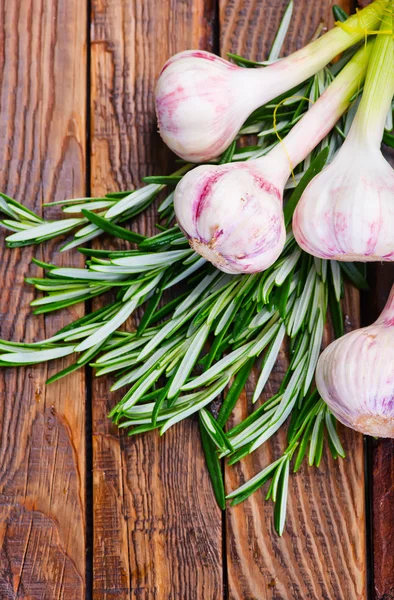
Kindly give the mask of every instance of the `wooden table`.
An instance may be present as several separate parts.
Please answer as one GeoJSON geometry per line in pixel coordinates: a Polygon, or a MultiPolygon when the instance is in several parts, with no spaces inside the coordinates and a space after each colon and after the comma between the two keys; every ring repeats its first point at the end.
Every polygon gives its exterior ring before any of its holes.
{"type": "MultiPolygon", "coordinates": [[[[341,430],[348,458],[335,464],[326,454],[319,470],[305,467],[291,479],[287,529],[281,539],[274,534],[271,507],[260,490],[248,501],[222,514],[216,505],[203,458],[196,421],[189,420],[172,429],[161,440],[155,431],[134,439],[120,433],[105,417],[118,398],[109,392],[108,380],[96,380],[88,368],[46,388],[44,382],[59,364],[0,371],[0,599],[62,600],[101,599],[215,600],[223,597],[233,600],[350,600],[370,598],[394,599],[394,443],[364,441],[359,434],[341,430]]],[[[225,55],[228,50],[256,59],[265,58],[287,0],[0,0],[0,189],[41,213],[42,202],[139,186],[142,175],[169,172],[173,161],[156,134],[153,100],[154,83],[162,63],[175,52],[192,47],[206,48],[225,55]]],[[[30,262],[33,256],[64,265],[83,265],[78,253],[57,254],[57,241],[40,248],[7,251],[0,242],[0,332],[1,338],[38,340],[93,307],[78,306],[47,317],[31,317],[29,303],[35,294],[22,278],[39,270],[30,262]]],[[[286,43],[286,52],[298,48],[310,38],[322,20],[331,24],[331,1],[295,0],[294,17],[286,43]]],[[[224,467],[227,487],[232,489],[266,465],[280,450],[284,437],[282,433],[235,468],[224,467]]],[[[372,273],[373,291],[362,299],[362,320],[370,323],[385,299],[394,272],[386,267],[372,273]]],[[[358,292],[348,288],[346,306],[348,328],[360,325],[358,292]]],[[[138,229],[144,233],[154,231],[154,210],[138,219],[138,229]]],[[[273,392],[288,361],[283,354],[270,384],[273,392]]],[[[235,420],[247,411],[247,395],[237,405],[235,420]]],[[[355,9],[351,1],[341,3],[347,9],[355,9]]],[[[107,246],[115,241],[100,239],[107,246]]]]}

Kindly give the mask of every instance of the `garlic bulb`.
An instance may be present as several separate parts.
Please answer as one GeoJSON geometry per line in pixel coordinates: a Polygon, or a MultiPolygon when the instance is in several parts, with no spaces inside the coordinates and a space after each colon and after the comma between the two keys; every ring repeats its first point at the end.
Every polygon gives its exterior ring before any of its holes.
{"type": "Polygon", "coordinates": [[[327,167],[309,184],[296,208],[293,218],[293,233],[301,248],[317,257],[342,261],[394,261],[394,171],[379,151],[371,152],[361,151],[356,154],[354,149],[347,148],[345,152],[339,152],[335,160],[327,167]]]}
{"type": "Polygon", "coordinates": [[[174,206],[178,222],[187,237],[193,249],[220,269],[228,273],[249,273],[264,270],[276,260],[283,248],[286,236],[282,207],[283,188],[288,177],[288,169],[279,171],[276,164],[269,159],[217,166],[201,165],[186,175],[177,186],[174,199],[174,206]]]}
{"type": "Polygon", "coordinates": [[[251,69],[239,67],[208,52],[197,50],[192,50],[178,53],[166,62],[159,76],[155,92],[156,110],[160,135],[169,148],[186,161],[203,162],[218,156],[230,145],[246,119],[254,110],[299,84],[318,71],[339,53],[365,37],[365,32],[378,26],[386,1],[376,0],[372,4],[346,20],[346,27],[336,27],[317,40],[297,52],[266,67],[251,69]]]}
{"type": "Polygon", "coordinates": [[[374,324],[349,333],[335,341],[326,348],[319,359],[316,372],[316,384],[319,392],[336,418],[347,426],[368,435],[394,438],[394,285],[389,299],[381,315],[374,324]]]}
{"type": "MultiPolygon", "coordinates": [[[[362,99],[346,140],[331,164],[313,179],[304,192],[293,215],[293,231],[298,244],[306,251],[320,258],[348,261],[394,261],[394,171],[382,155],[380,148],[385,120],[394,92],[394,42],[391,35],[382,34],[377,35],[369,65],[362,99]]],[[[390,16],[383,21],[382,31],[390,31],[390,16]]]]}
{"type": "Polygon", "coordinates": [[[264,270],[276,260],[283,249],[286,236],[282,204],[284,187],[293,167],[300,163],[326,135],[347,108],[351,97],[361,84],[365,75],[371,44],[360,49],[319,99],[283,140],[269,154],[256,160],[218,165],[200,165],[185,175],[175,189],[174,206],[177,220],[194,250],[213,263],[217,268],[229,273],[250,273],[264,270]]]}
{"type": "Polygon", "coordinates": [[[203,162],[221,154],[236,136],[246,118],[256,107],[256,100],[250,86],[249,70],[241,68],[208,52],[202,51],[185,51],[174,56],[164,65],[158,80],[155,93],[156,111],[160,135],[169,148],[185,160],[192,162],[203,162]]]}

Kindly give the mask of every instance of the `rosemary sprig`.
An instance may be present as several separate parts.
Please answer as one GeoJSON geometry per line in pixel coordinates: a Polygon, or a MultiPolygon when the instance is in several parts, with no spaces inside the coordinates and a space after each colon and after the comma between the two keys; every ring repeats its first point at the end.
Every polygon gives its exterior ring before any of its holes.
{"type": "MultiPolygon", "coordinates": [[[[294,455],[296,456],[293,468],[294,472],[298,471],[307,453],[309,466],[319,466],[322,457],[324,440],[326,438],[332,455],[334,459],[345,456],[344,450],[337,434],[335,420],[327,407],[314,389],[305,400],[303,407],[293,412],[289,433],[288,445],[282,456],[269,465],[244,484],[227,495],[233,505],[242,502],[266,483],[271,481],[265,500],[271,499],[275,503],[274,518],[274,524],[278,534],[282,535],[285,523],[287,504],[287,490],[289,473],[291,461],[294,455]]],[[[234,435],[231,430],[228,434],[231,440],[234,435]]],[[[244,430],[248,427],[243,423],[244,430]]],[[[266,404],[272,405],[272,400],[266,404]]]]}
{"type": "MultiPolygon", "coordinates": [[[[131,428],[131,434],[159,428],[162,434],[174,424],[199,411],[201,428],[205,431],[204,446],[218,501],[224,505],[218,460],[225,455],[231,464],[258,448],[274,434],[294,411],[301,411],[308,402],[315,367],[320,348],[329,297],[338,306],[342,289],[341,270],[322,261],[312,259],[297,247],[290,230],[284,251],[276,263],[265,272],[246,276],[230,276],[216,270],[192,251],[177,227],[171,227],[150,238],[137,237],[137,250],[112,251],[80,249],[87,258],[86,268],[61,268],[36,261],[46,272],[46,277],[28,279],[46,295],[32,302],[35,312],[46,312],[79,302],[112,289],[118,290],[115,302],[74,322],[49,339],[31,345],[0,343],[0,365],[23,365],[77,353],[76,362],[50,379],[55,380],[88,363],[96,368],[97,377],[111,372],[118,377],[112,389],[131,386],[109,416],[122,428],[131,428]],[[225,424],[253,365],[261,369],[253,400],[258,401],[274,365],[280,348],[286,337],[291,341],[292,358],[278,394],[257,410],[236,429],[226,433],[225,424]],[[165,323],[156,325],[158,318],[165,315],[155,310],[164,291],[181,281],[186,284],[185,293],[172,304],[165,323]],[[142,331],[123,332],[118,329],[136,309],[147,302],[142,331]],[[217,422],[206,409],[209,404],[223,392],[234,377],[234,382],[227,394],[217,422]],[[208,337],[211,341],[210,351],[203,351],[208,337]],[[198,364],[204,366],[204,373],[198,374],[198,364]]],[[[287,478],[296,442],[289,440],[289,447],[269,470],[273,482],[270,497],[279,501],[279,516],[274,519],[279,532],[283,529],[287,478]]],[[[286,212],[289,221],[302,189],[324,165],[330,150],[326,147],[312,162],[291,197],[286,212]]],[[[128,238],[129,231],[107,222],[107,233],[128,238]]],[[[233,496],[238,500],[258,487],[254,479],[233,496]]],[[[321,456],[322,436],[313,445],[316,456],[321,456]]],[[[101,225],[100,218],[83,209],[86,217],[101,225]]],[[[305,430],[309,414],[293,430],[305,430]]],[[[258,485],[268,477],[266,472],[258,485]]]]}
{"type": "MultiPolygon", "coordinates": [[[[81,216],[53,221],[47,221],[25,208],[14,200],[2,193],[0,197],[0,211],[10,218],[4,219],[0,224],[14,233],[6,238],[7,246],[11,248],[34,244],[38,244],[78,229],[74,235],[74,239],[61,248],[61,252],[85,244],[105,232],[113,233],[117,232],[118,237],[137,243],[143,237],[123,228],[117,230],[117,224],[129,220],[149,207],[163,189],[168,185],[174,185],[185,172],[190,169],[191,165],[185,164],[172,176],[166,177],[164,183],[151,183],[137,190],[122,192],[107,193],[103,198],[88,198],[70,199],[44,204],[44,207],[61,206],[64,213],[73,214],[81,216]],[[118,234],[123,230],[123,236],[118,234]]],[[[172,191],[163,202],[162,207],[172,202],[172,191]]],[[[160,211],[165,214],[165,208],[160,211]]]]}

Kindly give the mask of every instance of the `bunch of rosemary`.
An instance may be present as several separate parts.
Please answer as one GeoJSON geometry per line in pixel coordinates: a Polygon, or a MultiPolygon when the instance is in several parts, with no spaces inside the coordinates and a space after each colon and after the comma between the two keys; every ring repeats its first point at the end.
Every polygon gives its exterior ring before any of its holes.
{"type": "MultiPolygon", "coordinates": [[[[333,155],[341,144],[355,113],[352,109],[337,127],[303,163],[289,182],[285,215],[288,232],[285,248],[277,262],[263,273],[233,276],[220,272],[191,250],[184,236],[174,222],[171,190],[159,206],[159,234],[147,238],[120,225],[150,206],[162,190],[173,187],[193,165],[185,164],[171,176],[145,178],[146,185],[139,190],[107,194],[104,198],[84,198],[57,202],[70,217],[51,222],[42,219],[6,195],[0,193],[0,210],[5,216],[2,225],[14,232],[6,240],[10,248],[43,242],[56,236],[75,231],[73,239],[64,246],[63,250],[83,245],[105,232],[135,245],[133,250],[128,243],[122,251],[95,250],[85,247],[78,248],[87,257],[86,268],[61,268],[35,260],[46,272],[46,276],[27,279],[44,295],[31,303],[37,315],[89,300],[112,289],[117,293],[114,301],[66,326],[51,338],[32,344],[0,341],[0,366],[33,364],[75,354],[75,362],[51,378],[49,383],[87,364],[95,367],[97,377],[114,372],[117,380],[111,389],[127,387],[127,392],[109,416],[122,428],[130,428],[131,435],[159,428],[161,433],[190,415],[198,412],[204,449],[218,504],[224,509],[225,497],[220,461],[225,456],[232,465],[261,446],[290,418],[287,446],[279,458],[227,497],[234,503],[242,501],[265,483],[271,481],[267,496],[275,502],[274,518],[276,530],[282,534],[285,522],[288,479],[293,456],[295,472],[307,454],[309,465],[320,465],[325,438],[334,458],[344,455],[334,419],[312,385],[329,308],[337,337],[343,333],[341,302],[344,272],[359,288],[366,285],[363,273],[355,265],[314,259],[299,249],[291,233],[291,220],[296,204],[307,184],[333,155]],[[245,420],[227,431],[226,424],[253,367],[260,371],[252,402],[259,400],[283,344],[289,348],[290,363],[277,394],[258,406],[245,420]],[[138,307],[143,307],[143,315],[135,332],[119,329],[138,307]],[[223,393],[220,411],[214,417],[208,406],[223,393]],[[165,291],[172,287],[178,292],[173,299],[166,299],[165,291]]],[[[221,162],[248,160],[266,154],[308,109],[330,83],[334,75],[348,59],[348,54],[340,62],[324,70],[285,97],[262,107],[252,115],[239,134],[257,134],[258,144],[239,148],[234,142],[222,157],[221,162]]],[[[278,32],[270,59],[277,58],[289,23],[292,7],[290,3],[278,32]]],[[[253,63],[233,55],[238,63],[253,67],[253,63]]]]}

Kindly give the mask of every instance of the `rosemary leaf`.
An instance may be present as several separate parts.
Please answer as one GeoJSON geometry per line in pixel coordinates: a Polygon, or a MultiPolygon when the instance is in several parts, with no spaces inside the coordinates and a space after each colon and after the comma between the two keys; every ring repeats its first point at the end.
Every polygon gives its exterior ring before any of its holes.
{"type": "Polygon", "coordinates": [[[202,444],[208,470],[210,475],[213,488],[216,499],[220,508],[223,510],[225,509],[225,495],[223,478],[220,461],[217,456],[216,448],[206,431],[206,430],[202,423],[200,417],[200,431],[202,444]]]}

